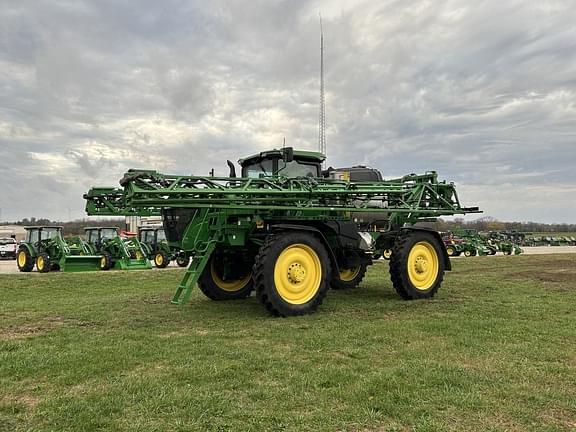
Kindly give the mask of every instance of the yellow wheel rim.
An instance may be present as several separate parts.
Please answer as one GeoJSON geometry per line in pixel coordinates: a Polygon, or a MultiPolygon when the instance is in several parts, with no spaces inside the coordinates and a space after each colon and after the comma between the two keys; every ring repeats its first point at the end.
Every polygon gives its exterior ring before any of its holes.
{"type": "Polygon", "coordinates": [[[447,254],[450,256],[453,256],[454,254],[454,249],[451,247],[449,247],[445,250],[447,250],[447,254]]]}
{"type": "Polygon", "coordinates": [[[392,253],[393,252],[389,249],[385,249],[383,252],[383,256],[387,259],[389,259],[391,257],[392,253]]]}
{"type": "Polygon", "coordinates": [[[135,258],[138,260],[142,260],[144,256],[141,251],[136,251],[135,254],[135,258]]]}
{"type": "Polygon", "coordinates": [[[155,257],[155,263],[157,266],[161,266],[164,262],[164,259],[162,255],[161,254],[157,254],[155,257]]]}
{"type": "Polygon", "coordinates": [[[26,252],[23,250],[19,252],[18,257],[18,264],[20,267],[24,267],[26,264],[27,259],[26,256],[26,252]]]}
{"type": "Polygon", "coordinates": [[[311,300],[316,294],[320,288],[322,277],[322,266],[319,258],[316,252],[310,247],[304,244],[295,244],[288,247],[278,256],[274,269],[274,281],[277,292],[283,300],[291,304],[304,304],[311,300]]]}
{"type": "Polygon", "coordinates": [[[107,263],[106,257],[103,256],[100,261],[100,268],[105,268],[106,266],[106,261],[107,263]]]}
{"type": "Polygon", "coordinates": [[[354,280],[358,275],[360,272],[361,267],[359,266],[354,268],[348,269],[343,269],[339,272],[340,278],[340,280],[347,282],[354,280]]]}
{"type": "Polygon", "coordinates": [[[221,289],[228,292],[236,292],[244,288],[249,282],[252,276],[251,271],[243,278],[235,280],[230,281],[226,281],[222,280],[220,276],[217,272],[214,265],[214,261],[212,261],[210,269],[213,282],[221,289]]]}
{"type": "Polygon", "coordinates": [[[466,257],[470,257],[471,256],[471,252],[469,251],[465,251],[464,254],[466,257]]]}
{"type": "Polygon", "coordinates": [[[430,243],[423,241],[415,244],[410,251],[408,258],[408,273],[410,281],[416,289],[424,291],[430,289],[435,282],[439,273],[439,259],[436,251],[430,243]]]}
{"type": "Polygon", "coordinates": [[[37,269],[40,271],[42,271],[44,268],[45,263],[43,258],[42,256],[38,256],[36,261],[37,269]]]}

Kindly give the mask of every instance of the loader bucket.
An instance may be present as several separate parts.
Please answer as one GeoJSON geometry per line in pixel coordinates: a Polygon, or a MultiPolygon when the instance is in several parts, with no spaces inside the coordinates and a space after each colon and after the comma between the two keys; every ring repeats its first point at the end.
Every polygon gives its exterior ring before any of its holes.
{"type": "Polygon", "coordinates": [[[100,270],[100,263],[102,257],[97,255],[70,255],[63,258],[60,263],[61,270],[64,272],[75,272],[92,271],[96,271],[100,270]]]}
{"type": "Polygon", "coordinates": [[[150,260],[146,258],[140,259],[129,259],[123,258],[115,262],[115,269],[128,270],[151,269],[152,267],[150,260]]]}

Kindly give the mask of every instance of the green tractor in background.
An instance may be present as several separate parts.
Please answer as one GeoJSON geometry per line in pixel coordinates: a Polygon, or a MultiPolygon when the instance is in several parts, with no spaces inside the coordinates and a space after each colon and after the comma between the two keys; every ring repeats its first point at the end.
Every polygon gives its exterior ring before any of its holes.
{"type": "Polygon", "coordinates": [[[126,270],[147,269],[151,269],[152,267],[141,244],[136,237],[122,238],[117,227],[89,227],[85,229],[86,242],[89,246],[92,253],[97,253],[101,255],[100,266],[100,270],[119,269],[126,270]]]}
{"type": "Polygon", "coordinates": [[[102,257],[94,252],[68,244],[62,237],[62,226],[34,226],[32,227],[25,227],[26,231],[26,241],[19,246],[17,257],[17,263],[18,267],[21,272],[31,272],[36,265],[38,272],[44,273],[53,270],[60,270],[66,272],[95,271],[100,269],[100,262],[102,257]]]}
{"type": "Polygon", "coordinates": [[[170,248],[163,227],[153,226],[144,226],[138,228],[138,238],[147,257],[154,262],[155,266],[159,268],[164,268],[168,266],[172,260],[175,260],[178,266],[183,267],[187,267],[190,260],[186,253],[180,250],[176,251],[170,248]]]}

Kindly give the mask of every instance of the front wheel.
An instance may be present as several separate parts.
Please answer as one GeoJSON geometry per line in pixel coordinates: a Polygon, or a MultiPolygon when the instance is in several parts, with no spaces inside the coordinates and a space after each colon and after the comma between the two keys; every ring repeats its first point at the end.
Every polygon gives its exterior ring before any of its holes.
{"type": "Polygon", "coordinates": [[[250,265],[242,265],[241,257],[234,254],[228,254],[215,252],[210,259],[198,281],[198,286],[203,293],[209,298],[213,300],[229,300],[242,299],[248,297],[253,289],[252,271],[250,265]]]}
{"type": "Polygon", "coordinates": [[[254,276],[256,291],[259,300],[274,316],[292,316],[312,313],[320,306],[329,288],[330,263],[326,249],[320,240],[312,234],[307,232],[287,232],[281,234],[269,236],[259,252],[254,265],[254,276]]]}
{"type": "Polygon", "coordinates": [[[99,266],[101,271],[102,270],[108,270],[112,268],[114,264],[112,261],[112,258],[110,253],[106,251],[103,251],[101,256],[99,266]]]}
{"type": "Polygon", "coordinates": [[[49,255],[46,253],[40,253],[36,258],[36,267],[38,271],[38,272],[43,273],[49,272],[51,269],[51,261],[49,255]]]}
{"type": "Polygon", "coordinates": [[[356,267],[352,268],[341,268],[337,275],[334,275],[330,283],[330,284],[333,289],[348,289],[357,287],[363,279],[366,273],[367,268],[366,264],[360,264],[356,267]]]}
{"type": "Polygon", "coordinates": [[[187,267],[190,261],[190,259],[188,256],[181,254],[183,255],[178,255],[176,259],[176,262],[179,267],[187,267]]]}
{"type": "Polygon", "coordinates": [[[414,231],[406,230],[399,234],[395,243],[390,263],[390,273],[393,285],[396,291],[402,298],[407,300],[429,298],[434,297],[442,282],[446,266],[443,247],[434,234],[423,231],[414,231]]]}
{"type": "Polygon", "coordinates": [[[158,251],[154,256],[154,263],[157,268],[163,268],[167,267],[170,262],[170,259],[167,254],[163,251],[158,251]]]}

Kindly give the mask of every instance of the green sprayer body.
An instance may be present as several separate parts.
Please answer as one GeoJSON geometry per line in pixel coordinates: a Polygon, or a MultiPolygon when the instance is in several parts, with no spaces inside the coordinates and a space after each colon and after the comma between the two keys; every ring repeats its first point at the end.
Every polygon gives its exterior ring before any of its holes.
{"type": "Polygon", "coordinates": [[[436,276],[451,268],[438,233],[413,225],[420,221],[428,221],[439,216],[479,212],[478,208],[462,207],[453,184],[438,180],[436,173],[412,174],[392,180],[356,181],[350,175],[346,180],[330,178],[330,172],[322,172],[321,166],[324,156],[314,152],[298,152],[288,148],[265,152],[240,160],[243,177],[236,177],[232,162],[228,162],[231,172],[229,177],[215,177],[168,175],[149,170],[129,170],[120,181],[121,188],[94,187],[85,196],[88,215],[161,215],[168,243],[172,250],[181,249],[194,258],[173,298],[173,303],[185,304],[196,282],[207,296],[214,299],[244,297],[254,285],[260,301],[275,315],[296,315],[313,311],[321,302],[327,286],[348,287],[359,283],[376,250],[392,250],[391,271],[395,289],[405,298],[431,297],[436,291],[442,279],[423,277],[432,271],[436,276]],[[420,245],[420,259],[407,251],[416,244],[420,245]],[[417,258],[416,269],[408,274],[408,262],[417,258]]]}

